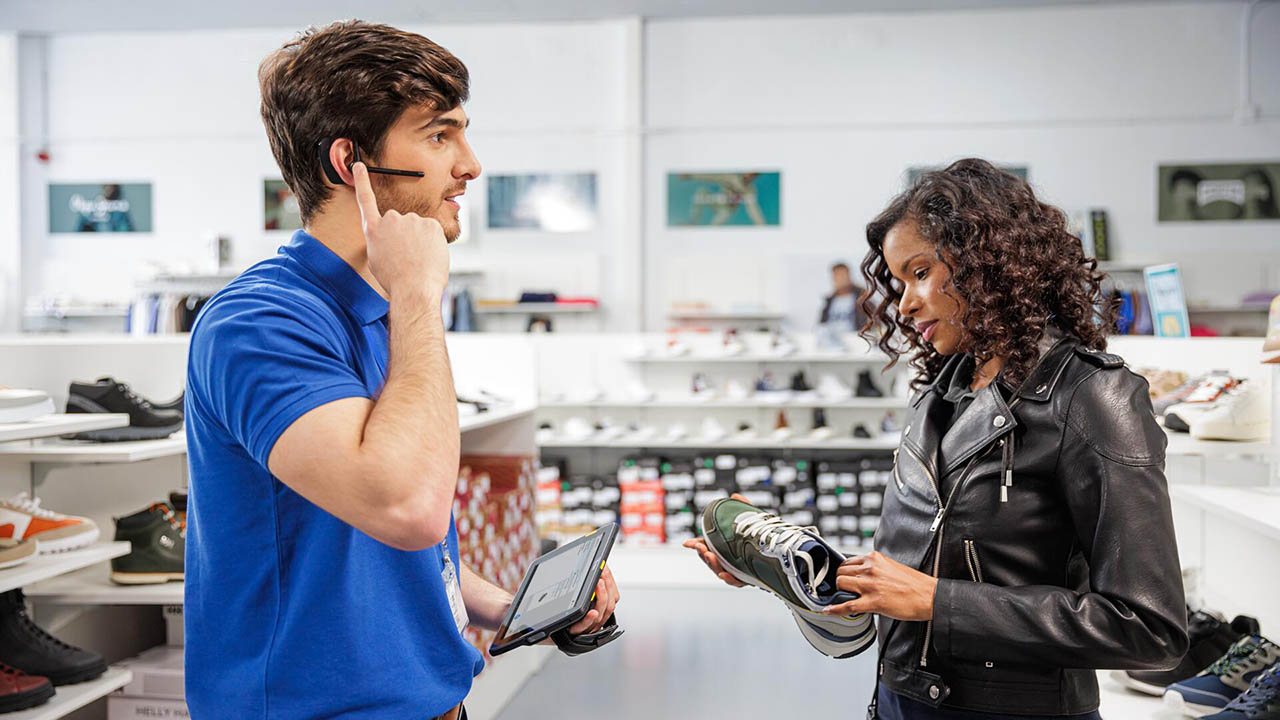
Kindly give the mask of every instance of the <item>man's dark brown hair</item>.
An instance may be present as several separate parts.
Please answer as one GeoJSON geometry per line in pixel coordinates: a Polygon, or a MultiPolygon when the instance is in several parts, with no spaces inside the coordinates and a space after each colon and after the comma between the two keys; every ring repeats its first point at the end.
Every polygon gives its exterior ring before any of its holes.
{"type": "Polygon", "coordinates": [[[388,26],[353,20],[309,29],[268,56],[258,68],[262,100],[261,111],[271,147],[284,179],[298,200],[303,224],[308,222],[331,195],[317,156],[317,144],[323,139],[351,138],[360,146],[362,155],[374,160],[380,156],[387,131],[407,108],[427,103],[444,113],[468,100],[469,74],[464,64],[446,49],[422,36],[388,26]]]}

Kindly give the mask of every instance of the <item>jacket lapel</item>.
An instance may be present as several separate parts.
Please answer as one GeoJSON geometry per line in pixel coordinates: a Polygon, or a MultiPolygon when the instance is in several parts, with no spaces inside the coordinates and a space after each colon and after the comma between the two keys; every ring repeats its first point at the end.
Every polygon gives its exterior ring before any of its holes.
{"type": "Polygon", "coordinates": [[[1017,421],[993,382],[978,392],[970,404],[945,433],[940,444],[940,466],[944,478],[988,444],[1013,430],[1017,426],[1017,421]]]}

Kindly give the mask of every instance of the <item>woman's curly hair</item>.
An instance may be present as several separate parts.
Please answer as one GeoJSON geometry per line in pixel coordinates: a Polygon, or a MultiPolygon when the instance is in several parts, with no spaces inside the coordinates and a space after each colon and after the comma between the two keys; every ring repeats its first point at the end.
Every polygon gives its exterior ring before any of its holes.
{"type": "Polygon", "coordinates": [[[1038,361],[1038,343],[1050,325],[1078,338],[1087,348],[1105,349],[1108,330],[1113,326],[1114,307],[1104,300],[1101,285],[1105,276],[1097,268],[1097,261],[1084,256],[1081,240],[1069,233],[1064,212],[1037,199],[1027,182],[980,159],[962,159],[941,170],[924,173],[914,185],[895,198],[884,211],[867,225],[866,233],[870,251],[860,265],[867,287],[858,300],[869,319],[860,334],[889,355],[891,368],[904,353],[914,350],[909,362],[917,371],[916,386],[931,383],[947,360],[925,342],[911,321],[897,313],[903,289],[885,261],[883,243],[889,230],[904,220],[913,224],[923,239],[935,246],[937,258],[951,270],[950,291],[968,307],[961,322],[965,332],[963,351],[973,354],[979,365],[994,357],[1005,357],[1003,378],[1020,384],[1038,361]]]}

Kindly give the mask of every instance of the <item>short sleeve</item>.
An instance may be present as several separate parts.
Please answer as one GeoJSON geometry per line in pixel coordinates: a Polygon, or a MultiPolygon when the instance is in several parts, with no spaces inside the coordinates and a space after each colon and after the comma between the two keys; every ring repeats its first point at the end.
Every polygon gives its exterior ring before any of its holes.
{"type": "Polygon", "coordinates": [[[352,350],[345,348],[340,323],[324,305],[314,305],[284,293],[279,298],[252,294],[226,296],[210,302],[193,331],[188,368],[188,390],[207,413],[264,468],[279,436],[296,420],[313,409],[342,398],[372,396],[351,364],[352,350]]]}

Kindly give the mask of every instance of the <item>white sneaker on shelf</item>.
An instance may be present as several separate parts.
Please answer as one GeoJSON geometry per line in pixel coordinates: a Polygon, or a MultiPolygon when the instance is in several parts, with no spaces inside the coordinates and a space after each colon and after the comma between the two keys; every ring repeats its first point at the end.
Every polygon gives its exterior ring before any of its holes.
{"type": "Polygon", "coordinates": [[[640,403],[646,403],[651,402],[656,398],[656,394],[641,382],[633,382],[628,387],[623,397],[628,401],[640,403]]]}
{"type": "Polygon", "coordinates": [[[642,441],[649,440],[657,436],[657,432],[656,428],[650,425],[645,425],[637,426],[633,424],[629,429],[629,439],[636,441],[642,441]]]}
{"type": "Polygon", "coordinates": [[[1269,437],[1271,425],[1270,410],[1270,398],[1261,383],[1246,380],[1242,380],[1222,395],[1212,408],[1200,412],[1189,421],[1192,438],[1203,440],[1224,440],[1245,441],[1262,440],[1269,437]]]}
{"type": "Polygon", "coordinates": [[[690,347],[684,343],[677,337],[673,337],[668,340],[664,349],[663,354],[667,357],[681,357],[689,355],[691,351],[690,347]]]}
{"type": "Polygon", "coordinates": [[[672,441],[679,441],[685,439],[688,434],[687,428],[682,423],[676,423],[668,428],[666,435],[666,439],[672,441]]]}
{"type": "Polygon", "coordinates": [[[624,426],[615,423],[609,418],[603,418],[597,429],[597,438],[602,441],[612,441],[622,437],[625,432],[624,426]]]}
{"type": "Polygon", "coordinates": [[[746,347],[739,337],[736,330],[731,328],[726,330],[722,339],[721,354],[723,356],[729,357],[741,355],[746,351],[746,347]]]}
{"type": "Polygon", "coordinates": [[[765,403],[778,404],[784,403],[791,398],[791,390],[781,388],[770,371],[765,371],[755,384],[755,397],[765,403]]]}
{"type": "Polygon", "coordinates": [[[711,442],[718,442],[724,439],[727,435],[726,429],[714,418],[709,417],[704,419],[701,425],[701,431],[702,439],[711,442]]]}
{"type": "Polygon", "coordinates": [[[1199,415],[1213,408],[1224,393],[1235,386],[1239,382],[1228,374],[1214,373],[1202,378],[1199,385],[1180,403],[1168,407],[1163,415],[1164,425],[1167,429],[1182,432],[1189,432],[1191,425],[1199,415]]]}
{"type": "Polygon", "coordinates": [[[818,385],[816,389],[818,396],[827,401],[845,401],[853,398],[853,391],[851,387],[843,382],[833,374],[825,373],[820,377],[818,385]]]}
{"type": "Polygon", "coordinates": [[[901,437],[903,426],[897,415],[893,410],[888,410],[882,418],[880,425],[880,432],[883,439],[893,439],[901,437]]]}
{"type": "Polygon", "coordinates": [[[695,373],[692,378],[691,383],[691,395],[693,399],[702,402],[713,400],[717,394],[707,377],[702,373],[695,373]]]}
{"type": "Polygon", "coordinates": [[[574,441],[584,441],[592,437],[596,431],[593,425],[583,418],[575,416],[565,421],[563,428],[563,434],[566,439],[574,441]]]}
{"type": "Polygon", "coordinates": [[[540,425],[535,434],[535,442],[540,445],[544,445],[554,442],[555,438],[555,433],[554,426],[549,422],[545,422],[540,425]]]}
{"type": "Polygon", "coordinates": [[[786,357],[794,354],[799,350],[794,342],[780,332],[772,336],[769,354],[774,357],[786,357]]]}
{"type": "Polygon", "coordinates": [[[53,402],[48,394],[41,390],[5,388],[0,390],[0,423],[8,423],[23,422],[54,413],[55,409],[53,402]]]}
{"type": "Polygon", "coordinates": [[[751,392],[744,383],[735,379],[730,379],[725,385],[724,395],[726,399],[732,400],[745,401],[751,397],[751,392]]]}

